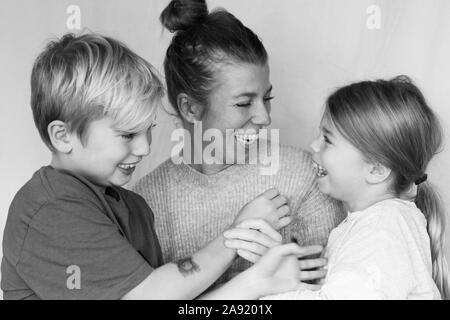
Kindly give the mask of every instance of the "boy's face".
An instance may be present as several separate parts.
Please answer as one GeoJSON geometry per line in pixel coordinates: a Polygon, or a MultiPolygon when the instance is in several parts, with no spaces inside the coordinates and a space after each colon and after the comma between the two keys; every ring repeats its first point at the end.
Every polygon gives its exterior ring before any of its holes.
{"type": "Polygon", "coordinates": [[[132,134],[118,131],[113,128],[113,121],[109,118],[104,118],[92,122],[89,126],[84,146],[78,138],[74,138],[73,148],[70,157],[71,169],[97,185],[108,186],[121,186],[129,182],[136,166],[144,156],[148,155],[150,151],[150,144],[151,140],[150,129],[136,134],[132,134]]]}

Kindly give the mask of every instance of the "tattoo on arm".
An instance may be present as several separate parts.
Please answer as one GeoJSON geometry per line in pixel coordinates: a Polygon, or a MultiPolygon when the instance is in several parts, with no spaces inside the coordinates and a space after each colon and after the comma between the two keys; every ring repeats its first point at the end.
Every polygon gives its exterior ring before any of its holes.
{"type": "Polygon", "coordinates": [[[180,273],[185,277],[189,276],[189,275],[200,271],[200,266],[195,263],[191,257],[186,258],[182,259],[176,261],[176,264],[180,273]]]}

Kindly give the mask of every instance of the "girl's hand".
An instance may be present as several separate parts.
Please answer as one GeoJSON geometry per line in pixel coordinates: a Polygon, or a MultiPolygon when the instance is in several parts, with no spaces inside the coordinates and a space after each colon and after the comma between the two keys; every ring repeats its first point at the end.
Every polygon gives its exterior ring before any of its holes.
{"type": "Polygon", "coordinates": [[[269,223],[261,219],[248,219],[240,223],[234,228],[224,232],[224,237],[226,238],[225,245],[226,247],[237,250],[238,255],[249,261],[254,263],[258,261],[269,249],[279,245],[282,243],[282,235],[273,229],[269,223]]]}
{"type": "Polygon", "coordinates": [[[252,218],[258,218],[263,219],[270,223],[277,231],[288,225],[292,219],[288,216],[289,212],[289,208],[287,205],[287,199],[280,195],[279,191],[275,189],[270,189],[265,192],[244,206],[241,210],[233,223],[233,227],[236,226],[244,220],[252,218]]]}
{"type": "Polygon", "coordinates": [[[298,258],[313,255],[321,252],[323,248],[320,246],[301,247],[293,243],[273,247],[253,266],[242,273],[241,275],[248,277],[260,285],[255,287],[258,297],[286,292],[296,290],[306,285],[300,282],[301,278],[301,273],[298,267],[298,258]]]}
{"type": "MultiPolygon", "coordinates": [[[[313,281],[320,280],[326,277],[328,271],[323,268],[327,265],[328,261],[326,258],[316,258],[312,259],[302,259],[298,260],[298,265],[300,272],[300,281],[313,281]]],[[[311,284],[306,284],[305,282],[304,286],[311,290],[316,290],[320,289],[321,285],[311,284]]]]}
{"type": "MultiPolygon", "coordinates": [[[[289,263],[290,267],[298,269],[300,273],[299,277],[300,281],[316,281],[325,278],[327,274],[327,270],[324,269],[328,262],[326,258],[315,258],[309,259],[305,258],[303,259],[290,259],[289,263]]],[[[258,244],[245,244],[245,241],[241,244],[239,240],[233,240],[233,242],[225,242],[225,245],[230,248],[236,249],[239,256],[251,262],[256,263],[264,253],[260,254],[263,250],[267,251],[271,248],[277,245],[277,244],[273,242],[271,247],[262,247],[262,243],[258,249],[259,251],[248,249],[258,244]]],[[[320,289],[320,285],[304,283],[306,287],[311,290],[315,290],[320,289]]],[[[231,237],[235,234],[230,232],[230,236],[226,235],[227,238],[231,237]]]]}

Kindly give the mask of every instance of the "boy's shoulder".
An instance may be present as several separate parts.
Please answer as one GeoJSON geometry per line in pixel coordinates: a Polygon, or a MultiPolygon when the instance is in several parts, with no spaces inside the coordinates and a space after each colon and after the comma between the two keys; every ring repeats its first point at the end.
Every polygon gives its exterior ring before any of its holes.
{"type": "Polygon", "coordinates": [[[38,208],[50,201],[59,199],[70,198],[80,198],[89,201],[95,201],[96,197],[92,190],[93,186],[82,178],[69,172],[57,170],[49,166],[45,166],[35,172],[31,178],[16,194],[11,205],[12,206],[17,203],[24,204],[29,206],[38,208]]]}
{"type": "MultiPolygon", "coordinates": [[[[17,254],[21,251],[22,244],[27,234],[30,227],[39,215],[39,225],[43,224],[48,226],[58,224],[61,220],[56,221],[54,220],[62,214],[63,209],[73,207],[74,203],[79,204],[88,205],[80,210],[80,207],[76,210],[78,214],[88,214],[89,204],[97,206],[93,210],[101,209],[96,199],[95,194],[90,188],[88,184],[78,177],[67,172],[57,170],[47,166],[36,171],[33,175],[16,194],[13,199],[9,208],[4,234],[3,241],[4,255],[12,261],[16,263],[18,258],[17,254]],[[38,214],[42,212],[50,212],[48,215],[42,216],[38,214]],[[43,208],[49,208],[52,210],[43,210],[43,208]],[[53,212],[59,212],[55,216],[53,212]]],[[[68,216],[61,216],[62,220],[66,220],[68,216]]],[[[71,223],[68,221],[63,221],[65,223],[71,223]]]]}
{"type": "Polygon", "coordinates": [[[99,197],[100,190],[96,190],[95,186],[85,179],[75,174],[65,171],[55,169],[49,166],[40,169],[34,173],[30,180],[26,182],[14,197],[9,208],[5,231],[5,235],[7,230],[26,229],[37,215],[41,212],[47,212],[50,210],[41,210],[44,208],[51,208],[50,212],[70,211],[70,209],[79,214],[87,214],[91,211],[96,210],[103,211],[102,203],[99,197]]]}
{"type": "Polygon", "coordinates": [[[14,221],[29,224],[36,214],[42,211],[41,209],[49,206],[62,209],[71,207],[78,204],[82,204],[87,207],[102,210],[102,204],[99,197],[100,189],[82,177],[67,171],[58,170],[49,166],[45,166],[35,172],[16,194],[13,199],[9,208],[7,224],[14,221]]]}

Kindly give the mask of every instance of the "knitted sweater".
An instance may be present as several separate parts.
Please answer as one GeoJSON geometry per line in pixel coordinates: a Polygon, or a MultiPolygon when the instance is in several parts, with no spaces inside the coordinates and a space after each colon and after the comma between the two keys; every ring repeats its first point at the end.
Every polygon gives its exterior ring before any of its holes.
{"type": "MultiPolygon", "coordinates": [[[[175,165],[170,158],[152,172],[137,182],[133,189],[145,199],[155,215],[155,227],[161,246],[165,264],[189,256],[205,246],[229,227],[242,207],[257,196],[270,188],[275,187],[286,197],[294,219],[292,223],[281,231],[285,242],[290,242],[292,237],[296,237],[300,245],[320,244],[325,247],[330,231],[344,219],[345,215],[340,205],[320,192],[315,182],[315,175],[310,154],[294,147],[280,146],[280,167],[276,175],[260,175],[258,165],[233,165],[214,175],[205,175],[185,164],[175,165]]],[[[218,284],[227,281],[238,272],[245,270],[251,265],[242,258],[237,258],[225,274],[219,279],[218,284]]]]}

